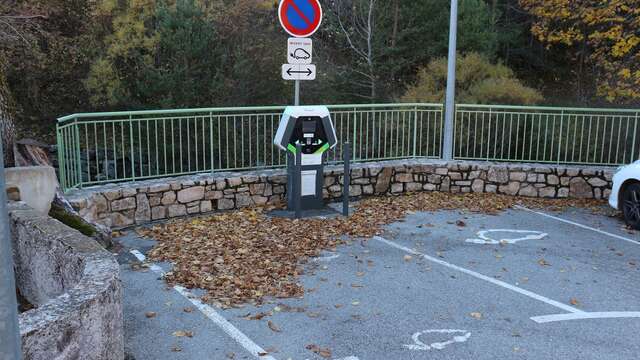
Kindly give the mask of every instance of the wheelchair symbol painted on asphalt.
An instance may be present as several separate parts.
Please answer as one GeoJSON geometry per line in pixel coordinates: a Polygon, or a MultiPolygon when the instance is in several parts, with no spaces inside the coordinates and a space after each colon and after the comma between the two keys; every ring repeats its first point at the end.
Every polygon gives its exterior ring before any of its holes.
{"type": "Polygon", "coordinates": [[[465,330],[449,329],[441,329],[439,330],[427,330],[415,333],[412,337],[414,344],[403,345],[403,347],[410,350],[419,351],[442,350],[446,347],[455,343],[464,343],[471,337],[471,333],[465,330]],[[441,342],[434,342],[427,345],[419,339],[420,337],[427,334],[445,334],[454,335],[451,339],[441,342]]]}
{"type": "Polygon", "coordinates": [[[490,230],[484,230],[477,232],[478,238],[471,239],[467,239],[466,242],[476,244],[513,244],[527,240],[540,240],[548,236],[548,234],[540,231],[504,229],[492,229],[490,230]]]}

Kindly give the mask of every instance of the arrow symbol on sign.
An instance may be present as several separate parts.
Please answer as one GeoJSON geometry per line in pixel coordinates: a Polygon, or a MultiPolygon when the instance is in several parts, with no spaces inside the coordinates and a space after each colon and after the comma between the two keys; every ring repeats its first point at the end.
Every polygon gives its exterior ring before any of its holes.
{"type": "Polygon", "coordinates": [[[307,68],[306,71],[295,71],[291,68],[287,70],[287,74],[291,76],[293,74],[307,74],[307,76],[311,76],[313,72],[312,71],[311,69],[307,68]]]}

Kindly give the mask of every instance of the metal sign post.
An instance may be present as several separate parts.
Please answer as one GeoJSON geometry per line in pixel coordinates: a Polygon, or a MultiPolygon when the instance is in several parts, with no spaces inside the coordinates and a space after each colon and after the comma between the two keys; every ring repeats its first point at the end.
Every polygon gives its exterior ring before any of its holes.
{"type": "Polygon", "coordinates": [[[287,58],[287,64],[282,65],[282,78],[285,80],[295,80],[295,85],[294,106],[300,106],[300,80],[315,80],[316,76],[316,67],[312,63],[312,40],[307,38],[317,31],[321,25],[323,13],[319,0],[282,0],[279,5],[278,14],[280,22],[284,30],[293,37],[288,39],[287,58]]]}
{"type": "Polygon", "coordinates": [[[448,64],[447,89],[446,94],[445,124],[444,129],[443,154],[443,159],[449,161],[453,159],[453,141],[454,123],[455,101],[456,62],[457,44],[457,34],[458,4],[458,0],[451,0],[451,7],[450,28],[449,41],[448,64]]]}
{"type": "Polygon", "coordinates": [[[4,167],[4,156],[2,146],[2,142],[0,140],[0,358],[10,360],[21,360],[21,340],[19,334],[15,280],[13,266],[13,257],[7,211],[6,200],[6,189],[4,167]]]}

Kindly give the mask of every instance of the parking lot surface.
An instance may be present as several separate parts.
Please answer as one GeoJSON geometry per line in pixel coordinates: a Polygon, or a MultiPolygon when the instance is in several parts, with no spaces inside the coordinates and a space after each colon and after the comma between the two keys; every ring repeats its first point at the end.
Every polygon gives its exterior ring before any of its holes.
{"type": "Polygon", "coordinates": [[[132,232],[120,239],[122,249],[119,255],[124,285],[127,352],[133,359],[328,359],[339,360],[447,359],[637,359],[640,349],[636,336],[640,331],[640,236],[625,229],[620,219],[580,209],[570,209],[560,213],[518,208],[494,216],[447,211],[409,214],[404,220],[387,226],[381,236],[367,240],[353,239],[333,253],[328,252],[308,262],[301,280],[307,290],[303,299],[274,299],[259,308],[253,306],[224,310],[198,302],[199,291],[167,286],[160,274],[170,269],[169,263],[138,266],[154,242],[139,238],[132,232]]]}

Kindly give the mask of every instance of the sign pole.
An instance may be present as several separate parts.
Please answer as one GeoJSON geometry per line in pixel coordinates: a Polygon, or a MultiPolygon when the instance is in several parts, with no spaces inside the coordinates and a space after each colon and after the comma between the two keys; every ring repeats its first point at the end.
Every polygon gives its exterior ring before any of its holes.
{"type": "Polygon", "coordinates": [[[446,97],[445,121],[444,132],[443,159],[449,161],[453,159],[453,141],[454,123],[455,101],[456,64],[457,42],[458,0],[451,0],[451,9],[450,26],[449,41],[448,64],[447,86],[446,97]]]}
{"type": "Polygon", "coordinates": [[[21,340],[19,335],[15,281],[13,266],[13,256],[7,212],[6,200],[6,191],[4,167],[4,159],[2,147],[2,143],[0,140],[0,354],[3,354],[3,359],[12,360],[21,360],[21,340]]]}
{"type": "Polygon", "coordinates": [[[295,95],[294,104],[295,106],[299,106],[300,104],[300,80],[295,80],[295,95]]]}

